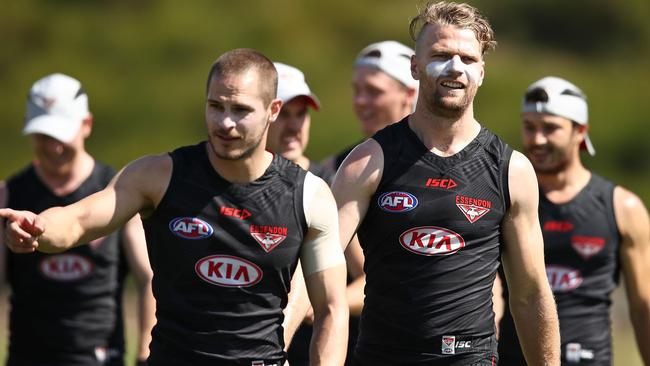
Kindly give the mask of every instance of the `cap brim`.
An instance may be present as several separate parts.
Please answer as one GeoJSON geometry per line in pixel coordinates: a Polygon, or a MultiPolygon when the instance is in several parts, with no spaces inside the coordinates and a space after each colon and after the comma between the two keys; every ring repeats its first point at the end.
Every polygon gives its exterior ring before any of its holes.
{"type": "Polygon", "coordinates": [[[583,149],[586,150],[591,156],[595,156],[596,152],[594,147],[588,135],[586,133],[583,141],[580,146],[582,150],[583,149]]]}
{"type": "Polygon", "coordinates": [[[306,100],[309,106],[310,106],[316,111],[320,110],[320,102],[317,97],[313,94],[297,94],[295,95],[291,95],[286,98],[284,103],[286,104],[287,103],[294,99],[298,98],[302,98],[306,100]]]}
{"type": "Polygon", "coordinates": [[[28,135],[37,133],[46,135],[65,143],[71,142],[77,134],[81,125],[82,120],[77,120],[50,115],[43,115],[34,118],[28,121],[22,131],[23,135],[28,135]]]}

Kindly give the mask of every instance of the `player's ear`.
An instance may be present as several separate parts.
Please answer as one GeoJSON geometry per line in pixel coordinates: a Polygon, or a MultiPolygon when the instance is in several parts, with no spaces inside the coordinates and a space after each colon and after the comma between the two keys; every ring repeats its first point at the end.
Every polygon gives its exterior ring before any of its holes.
{"type": "Polygon", "coordinates": [[[413,79],[418,80],[419,80],[419,73],[417,67],[417,62],[416,55],[412,55],[411,58],[411,72],[413,79]]]}
{"type": "Polygon", "coordinates": [[[280,112],[283,103],[281,99],[277,98],[273,100],[272,100],[270,104],[269,105],[269,122],[274,122],[277,118],[280,112]]]}
{"type": "Polygon", "coordinates": [[[89,113],[87,117],[82,121],[81,130],[82,128],[83,137],[87,139],[90,135],[92,131],[93,121],[93,117],[92,113],[89,113]]]}

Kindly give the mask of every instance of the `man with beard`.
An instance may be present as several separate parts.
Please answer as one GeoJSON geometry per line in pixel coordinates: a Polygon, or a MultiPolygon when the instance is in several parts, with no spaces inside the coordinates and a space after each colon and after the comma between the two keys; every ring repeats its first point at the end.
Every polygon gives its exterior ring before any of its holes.
{"type": "MultiPolygon", "coordinates": [[[[536,172],[540,187],[539,217],[543,232],[547,277],[556,298],[562,341],[562,363],[569,365],[608,365],[612,364],[610,317],[611,294],[618,284],[620,272],[624,276],[629,307],[639,349],[646,366],[650,364],[650,288],[645,281],[650,277],[650,225],[647,211],[641,200],[631,192],[586,169],[581,162],[580,149],[594,155],[595,151],[588,135],[588,108],[585,94],[572,83],[558,77],[546,77],[528,86],[522,105],[522,133],[524,149],[536,172]]],[[[506,310],[500,324],[499,352],[504,365],[525,365],[517,337],[516,331],[505,300],[506,310]]]]}
{"type": "Polygon", "coordinates": [[[473,99],[484,78],[484,53],[495,45],[490,24],[476,9],[466,4],[430,3],[411,21],[410,30],[417,47],[411,68],[413,77],[420,81],[416,110],[413,114],[379,132],[353,150],[341,166],[333,184],[333,191],[339,207],[341,238],[344,243],[357,233],[365,255],[366,288],[359,337],[354,357],[357,365],[494,365],[497,361],[497,347],[492,301],[492,288],[502,252],[502,259],[511,287],[511,305],[517,323],[521,324],[525,358],[534,365],[559,365],[559,332],[554,302],[544,271],[542,238],[537,215],[537,185],[533,169],[527,159],[485,128],[473,116],[473,99]]]}
{"type": "Polygon", "coordinates": [[[153,288],[157,303],[157,323],[153,329],[148,365],[280,365],[284,362],[282,318],[292,274],[300,257],[310,299],[314,310],[314,336],[311,353],[314,364],[341,364],[345,356],[348,311],[345,296],[345,263],[339,239],[335,203],[325,182],[285,159],[265,150],[268,125],[276,119],[282,104],[276,97],[277,73],[271,61],[259,52],[249,49],[237,49],[221,55],[211,67],[207,80],[205,114],[207,141],[179,148],[167,154],[143,157],[127,165],[105,189],[72,205],[47,210],[37,216],[28,211],[0,210],[0,216],[8,219],[7,245],[15,252],[54,252],[64,250],[108,233],[139,212],[142,217],[154,276],[153,288]]]}

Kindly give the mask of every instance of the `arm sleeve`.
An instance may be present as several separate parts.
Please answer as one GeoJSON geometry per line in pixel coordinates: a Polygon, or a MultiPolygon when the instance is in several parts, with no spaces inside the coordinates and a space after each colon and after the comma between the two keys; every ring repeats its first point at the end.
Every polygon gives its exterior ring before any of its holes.
{"type": "Polygon", "coordinates": [[[303,271],[305,276],[345,263],[345,259],[339,238],[338,215],[335,201],[329,188],[325,182],[311,173],[307,173],[304,184],[303,199],[303,204],[308,230],[300,255],[303,271]]]}

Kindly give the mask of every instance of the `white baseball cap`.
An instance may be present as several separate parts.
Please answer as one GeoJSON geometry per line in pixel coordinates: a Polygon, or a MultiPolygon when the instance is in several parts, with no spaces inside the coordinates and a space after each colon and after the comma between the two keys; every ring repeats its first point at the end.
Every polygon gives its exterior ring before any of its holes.
{"type": "MultiPolygon", "coordinates": [[[[583,125],[588,125],[588,108],[586,95],[576,86],[568,81],[558,77],[550,76],[541,79],[533,83],[528,87],[522,103],[522,112],[534,112],[551,114],[566,118],[576,123],[583,125]]],[[[587,133],[581,146],[581,148],[586,150],[592,156],[596,154],[595,149],[587,133]]]]}
{"type": "Polygon", "coordinates": [[[88,97],[81,87],[81,83],[77,80],[64,74],[56,73],[47,76],[35,82],[32,86],[28,96],[24,127],[22,133],[26,135],[37,133],[47,135],[65,143],[72,141],[77,134],[82,123],[90,114],[88,107],[88,97]]]}
{"type": "Polygon", "coordinates": [[[320,103],[316,95],[312,93],[305,80],[304,73],[297,68],[278,62],[273,62],[278,74],[277,97],[281,99],[284,104],[297,97],[304,97],[315,110],[320,110],[320,103]]]}
{"type": "Polygon", "coordinates": [[[411,72],[411,56],[415,55],[412,49],[396,41],[389,40],[381,42],[373,43],[361,50],[354,64],[354,67],[367,66],[376,68],[390,76],[406,86],[417,90],[419,84],[417,80],[413,79],[411,72]]]}

